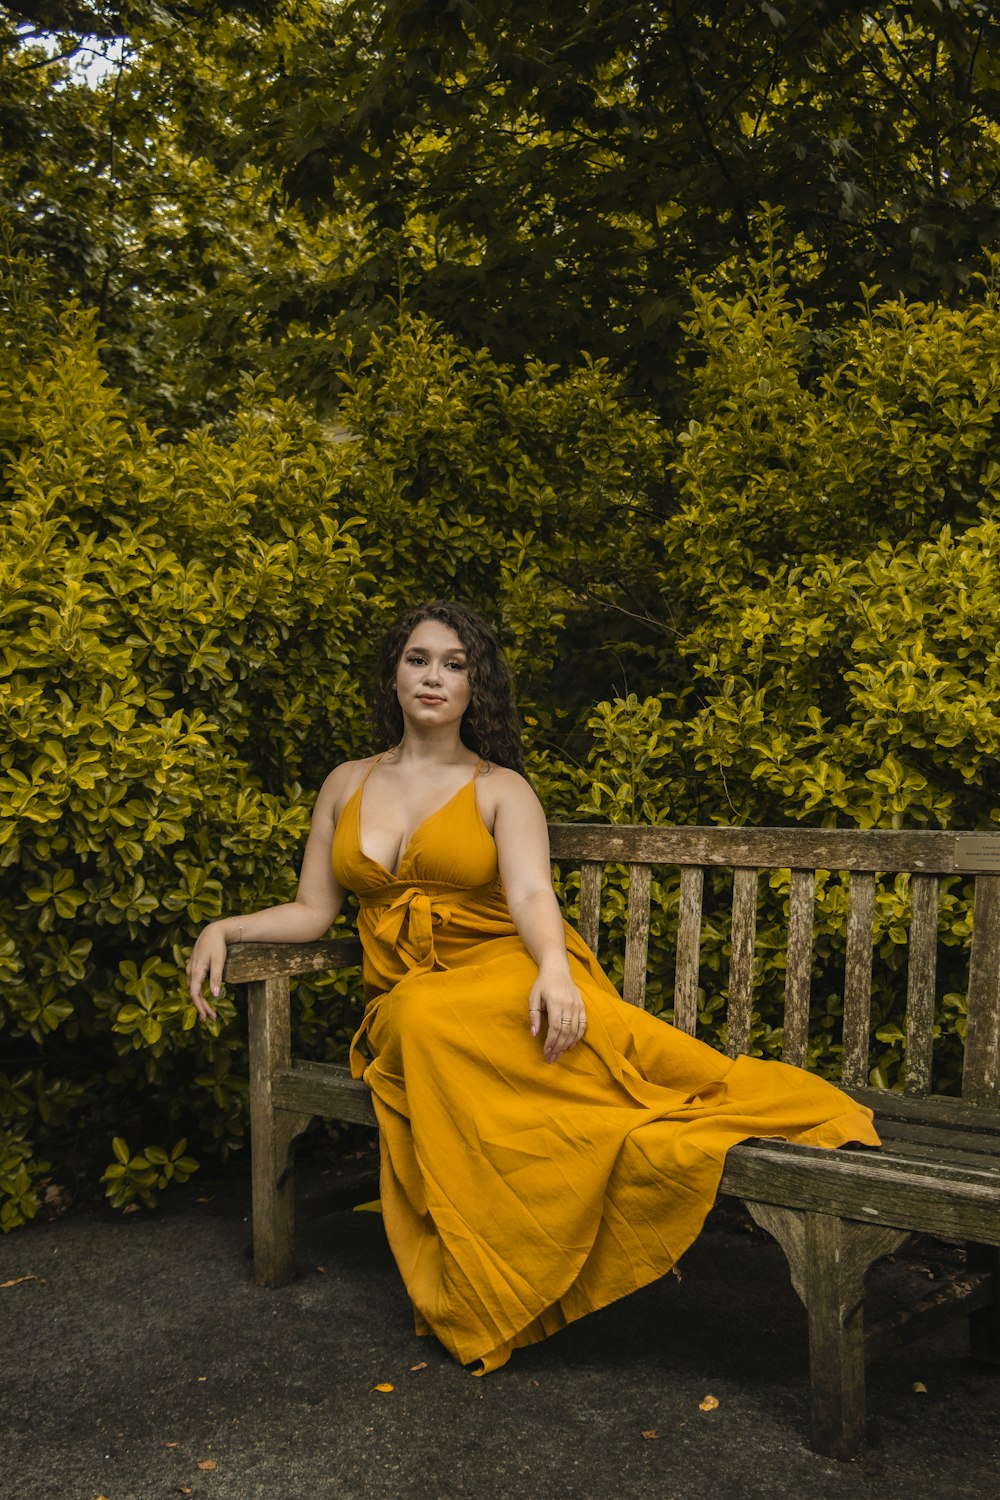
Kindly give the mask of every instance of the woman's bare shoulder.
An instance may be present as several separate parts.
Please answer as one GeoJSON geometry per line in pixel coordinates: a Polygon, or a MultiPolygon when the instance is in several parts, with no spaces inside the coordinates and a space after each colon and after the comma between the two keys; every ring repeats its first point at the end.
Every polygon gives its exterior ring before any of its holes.
{"type": "Polygon", "coordinates": [[[368,771],[374,764],[378,757],[374,755],[360,759],[342,762],[332,769],[323,782],[317,800],[317,809],[321,808],[334,818],[338,817],[344,806],[360,785],[368,771]]]}
{"type": "Polygon", "coordinates": [[[511,769],[490,763],[480,771],[477,781],[477,796],[484,814],[490,812],[490,824],[500,809],[521,810],[534,809],[540,806],[537,796],[526,777],[511,769]]]}

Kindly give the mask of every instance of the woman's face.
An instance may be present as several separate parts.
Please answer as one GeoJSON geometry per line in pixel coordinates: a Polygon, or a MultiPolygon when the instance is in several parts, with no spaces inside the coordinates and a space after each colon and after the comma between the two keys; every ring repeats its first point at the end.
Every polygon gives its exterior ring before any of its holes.
{"type": "Polygon", "coordinates": [[[422,728],[458,724],[471,701],[471,692],[466,651],[457,633],[450,627],[437,620],[431,619],[420,623],[408,638],[397,665],[395,687],[404,719],[422,728]]]}

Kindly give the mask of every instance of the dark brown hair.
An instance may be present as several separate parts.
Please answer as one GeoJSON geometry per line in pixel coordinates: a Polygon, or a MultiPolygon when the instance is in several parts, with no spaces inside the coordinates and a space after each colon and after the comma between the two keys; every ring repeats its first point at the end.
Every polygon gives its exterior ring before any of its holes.
{"type": "Polygon", "coordinates": [[[455,630],[466,652],[471,700],[459,726],[462,742],[485,759],[523,774],[523,757],[518,716],[514,701],[511,675],[497,636],[484,619],[468,606],[453,601],[437,600],[403,613],[390,629],[384,641],[372,704],[372,720],[377,749],[387,749],[399,743],[403,732],[403,718],[395,687],[396,671],[405,646],[412,632],[424,621],[435,620],[455,630]]]}

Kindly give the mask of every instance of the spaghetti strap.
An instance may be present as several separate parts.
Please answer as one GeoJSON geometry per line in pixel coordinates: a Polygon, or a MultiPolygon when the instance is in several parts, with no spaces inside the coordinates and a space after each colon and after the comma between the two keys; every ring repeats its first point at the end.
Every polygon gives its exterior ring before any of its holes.
{"type": "Polygon", "coordinates": [[[385,752],[382,752],[375,756],[365,773],[361,781],[352,796],[356,796],[362,789],[365,785],[371,774],[383,758],[385,752]]]}

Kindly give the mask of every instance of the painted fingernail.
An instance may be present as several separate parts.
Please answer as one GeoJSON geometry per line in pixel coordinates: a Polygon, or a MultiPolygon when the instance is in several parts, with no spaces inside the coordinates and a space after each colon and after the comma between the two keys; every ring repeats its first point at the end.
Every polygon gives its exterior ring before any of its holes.
{"type": "Polygon", "coordinates": [[[218,998],[220,994],[220,986],[216,985],[211,986],[211,991],[214,997],[218,998]]]}

